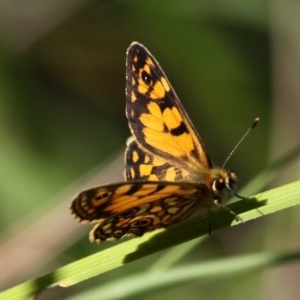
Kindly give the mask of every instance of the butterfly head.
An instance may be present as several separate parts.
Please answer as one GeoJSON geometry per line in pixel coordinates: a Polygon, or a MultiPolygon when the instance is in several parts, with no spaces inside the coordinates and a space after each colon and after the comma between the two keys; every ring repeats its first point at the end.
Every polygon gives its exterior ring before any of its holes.
{"type": "Polygon", "coordinates": [[[259,118],[256,118],[252,124],[245,133],[233,149],[225,160],[223,164],[221,169],[215,170],[213,177],[210,181],[210,186],[213,193],[217,202],[221,202],[221,200],[227,196],[231,195],[235,195],[236,197],[241,199],[245,199],[245,197],[240,196],[235,192],[236,190],[237,177],[235,173],[231,171],[225,171],[223,168],[249,133],[254,129],[257,124],[260,120],[259,118]]]}
{"type": "Polygon", "coordinates": [[[235,173],[231,171],[219,170],[218,169],[213,179],[211,185],[211,189],[214,194],[216,197],[216,199],[222,200],[224,197],[235,194],[236,189],[237,177],[235,173]]]}

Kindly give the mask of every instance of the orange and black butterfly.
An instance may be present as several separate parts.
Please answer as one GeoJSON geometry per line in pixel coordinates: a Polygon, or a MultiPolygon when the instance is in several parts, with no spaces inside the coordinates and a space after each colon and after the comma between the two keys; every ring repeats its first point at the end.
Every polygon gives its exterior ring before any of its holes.
{"type": "Polygon", "coordinates": [[[128,139],[125,157],[125,182],[101,186],[81,192],[73,201],[71,205],[72,214],[82,223],[95,223],[96,225],[90,233],[90,240],[100,243],[106,240],[115,240],[128,235],[141,236],[145,233],[161,228],[165,228],[186,219],[197,212],[204,212],[213,205],[222,206],[222,200],[235,192],[237,178],[234,172],[214,167],[197,132],[188,117],[178,97],[158,63],[148,50],[141,43],[134,42],[128,47],[126,59],[126,112],[132,136],[128,139]]]}

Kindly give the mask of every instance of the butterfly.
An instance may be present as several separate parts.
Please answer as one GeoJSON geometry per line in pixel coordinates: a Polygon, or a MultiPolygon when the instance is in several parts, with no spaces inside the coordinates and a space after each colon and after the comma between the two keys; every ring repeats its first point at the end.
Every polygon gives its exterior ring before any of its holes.
{"type": "MultiPolygon", "coordinates": [[[[205,213],[211,206],[223,206],[222,201],[230,195],[235,194],[237,177],[234,172],[220,168],[214,167],[202,141],[184,109],[179,99],[159,64],[148,50],[141,43],[133,42],[128,48],[126,56],[126,114],[132,136],[128,139],[125,155],[125,182],[106,185],[94,188],[81,192],[73,201],[70,208],[73,216],[82,223],[96,223],[90,234],[90,240],[99,243],[108,240],[114,240],[130,235],[137,236],[178,223],[199,212],[205,213]]],[[[241,219],[232,212],[240,221],[241,219]]]]}

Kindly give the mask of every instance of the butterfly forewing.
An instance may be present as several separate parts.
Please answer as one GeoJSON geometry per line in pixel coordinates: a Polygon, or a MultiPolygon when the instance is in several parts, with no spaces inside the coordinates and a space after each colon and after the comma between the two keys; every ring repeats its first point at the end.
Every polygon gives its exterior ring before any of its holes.
{"type": "Polygon", "coordinates": [[[211,168],[211,162],[198,135],[189,119],[164,73],[154,58],[145,47],[138,43],[132,43],[128,49],[127,53],[126,70],[127,79],[126,90],[126,112],[130,127],[133,135],[142,147],[155,155],[163,158],[173,164],[180,164],[182,168],[190,169],[194,167],[198,164],[206,168],[211,168]]]}

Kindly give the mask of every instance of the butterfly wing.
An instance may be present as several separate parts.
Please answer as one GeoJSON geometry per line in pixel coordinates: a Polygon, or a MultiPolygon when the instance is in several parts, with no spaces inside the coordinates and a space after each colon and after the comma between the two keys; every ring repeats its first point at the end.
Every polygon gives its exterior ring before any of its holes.
{"type": "Polygon", "coordinates": [[[133,135],[141,149],[160,157],[175,166],[185,169],[190,172],[204,168],[211,168],[212,165],[204,146],[194,127],[188,117],[176,94],[164,73],[156,60],[144,46],[134,41],[127,50],[126,75],[127,80],[126,89],[126,112],[130,128],[133,135]]]}
{"type": "Polygon", "coordinates": [[[72,203],[71,208],[72,213],[81,223],[98,223],[90,234],[91,241],[101,242],[107,240],[114,240],[129,235],[142,236],[145,232],[149,232],[161,228],[165,228],[171,225],[184,220],[194,213],[201,206],[202,209],[211,204],[211,195],[206,187],[207,186],[190,183],[174,183],[153,181],[155,182],[131,182],[107,185],[82,192],[76,197],[72,203]]]}

